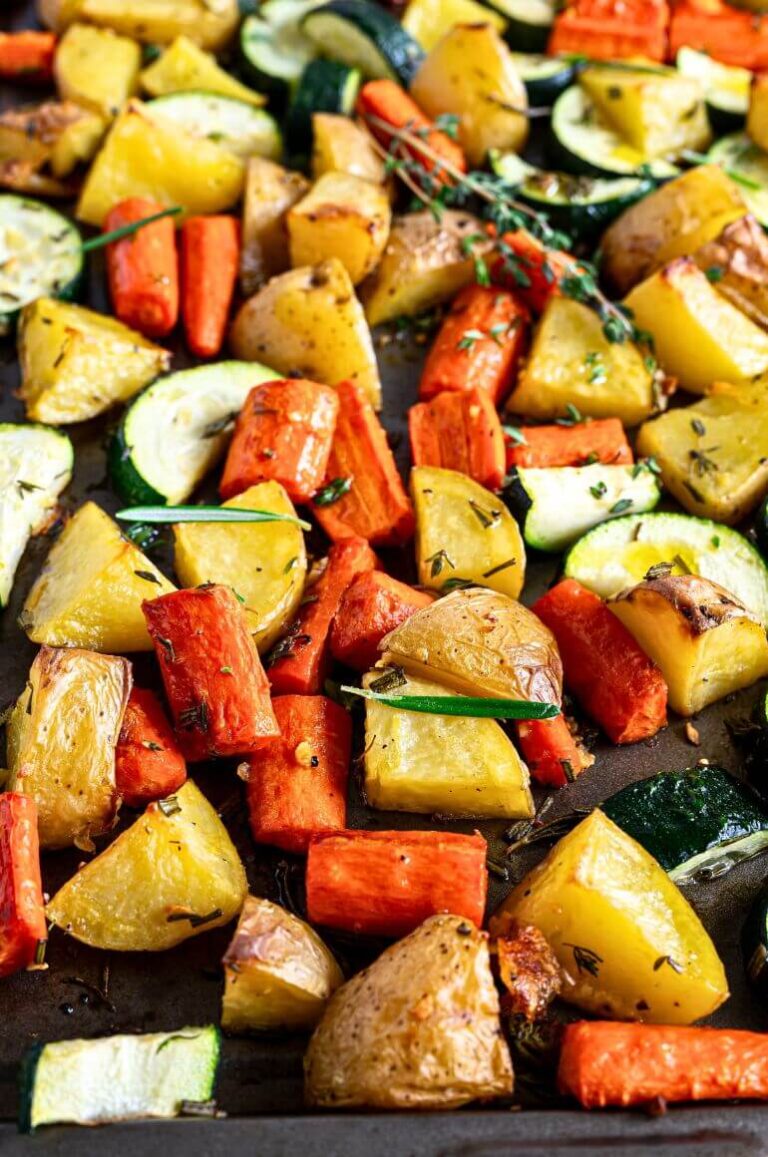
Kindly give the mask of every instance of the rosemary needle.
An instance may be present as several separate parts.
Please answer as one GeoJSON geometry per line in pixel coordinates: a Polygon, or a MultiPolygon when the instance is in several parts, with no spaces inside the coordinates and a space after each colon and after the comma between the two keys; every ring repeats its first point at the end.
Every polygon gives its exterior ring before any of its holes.
{"type": "Polygon", "coordinates": [[[523,700],[460,696],[402,695],[376,692],[342,684],[341,691],[379,702],[386,706],[419,713],[468,717],[523,720],[530,719],[550,719],[560,715],[560,708],[554,703],[531,702],[523,700]]]}
{"type": "Polygon", "coordinates": [[[183,523],[206,522],[216,523],[233,522],[237,523],[282,522],[292,523],[307,531],[311,529],[310,524],[294,516],[270,511],[233,507],[226,507],[199,505],[181,505],[177,506],[139,506],[126,508],[117,512],[115,517],[122,521],[149,523],[183,523]]]}

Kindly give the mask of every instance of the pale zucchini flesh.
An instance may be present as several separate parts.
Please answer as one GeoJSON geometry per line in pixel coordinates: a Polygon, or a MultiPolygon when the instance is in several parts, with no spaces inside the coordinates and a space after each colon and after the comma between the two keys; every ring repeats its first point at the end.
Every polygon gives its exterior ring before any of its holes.
{"type": "Polygon", "coordinates": [[[277,123],[270,114],[245,101],[213,92],[194,91],[174,93],[154,99],[145,106],[148,114],[174,123],[194,137],[211,141],[238,157],[245,159],[253,155],[279,160],[282,154],[282,140],[277,123]]]}
{"type": "Polygon", "coordinates": [[[55,210],[36,200],[10,194],[0,195],[0,337],[9,332],[16,315],[21,308],[38,297],[53,296],[70,296],[77,288],[83,269],[83,254],[81,238],[76,226],[55,210]]]}

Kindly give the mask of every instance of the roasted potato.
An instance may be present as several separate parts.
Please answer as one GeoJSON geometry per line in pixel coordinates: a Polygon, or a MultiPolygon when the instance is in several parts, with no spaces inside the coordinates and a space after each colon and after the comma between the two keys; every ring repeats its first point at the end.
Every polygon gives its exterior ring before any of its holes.
{"type": "Polygon", "coordinates": [[[595,418],[619,417],[624,425],[632,426],[649,417],[657,406],[658,398],[653,367],[648,365],[641,351],[631,342],[609,342],[604,333],[602,323],[596,312],[580,302],[566,296],[551,296],[535,332],[529,357],[521,370],[515,387],[506,404],[508,412],[544,420],[567,416],[569,405],[575,406],[584,416],[595,418]]]}
{"type": "Polygon", "coordinates": [[[526,88],[517,70],[512,53],[497,30],[489,23],[457,24],[442,37],[420,65],[411,83],[410,91],[418,106],[433,119],[445,113],[459,116],[458,139],[470,165],[483,166],[490,150],[519,152],[527,141],[528,131],[526,88]]]}
{"type": "Polygon", "coordinates": [[[724,296],[738,309],[763,329],[768,329],[768,237],[759,222],[750,214],[731,222],[715,237],[692,252],[692,259],[712,282],[720,294],[724,296]]]}
{"type": "Polygon", "coordinates": [[[240,15],[237,0],[38,0],[38,9],[41,21],[56,32],[63,32],[73,21],[80,20],[109,28],[128,37],[151,44],[169,43],[181,35],[186,35],[205,48],[215,51],[224,46],[237,28],[240,15]]]}
{"type": "Polygon", "coordinates": [[[300,376],[332,386],[347,378],[362,385],[374,407],[380,407],[381,388],[377,363],[369,328],[346,269],[336,257],[315,266],[295,269],[274,278],[240,308],[231,329],[230,343],[235,356],[247,361],[264,361],[282,376],[300,376]]]}
{"type": "Polygon", "coordinates": [[[313,179],[317,180],[327,172],[344,173],[382,185],[387,184],[387,177],[383,161],[375,150],[370,136],[348,116],[320,112],[312,114],[312,145],[311,168],[313,179]]]}
{"type": "Polygon", "coordinates": [[[190,779],[174,795],[154,803],[103,852],[84,866],[53,896],[46,909],[47,920],[80,941],[97,948],[120,951],[163,951],[197,934],[227,923],[240,913],[248,891],[244,867],[217,813],[190,779]]]}
{"type": "Polygon", "coordinates": [[[27,596],[20,619],[21,624],[33,642],[56,646],[78,646],[101,652],[120,653],[153,650],[141,607],[142,601],[174,591],[174,587],[136,545],[123,536],[117,524],[95,503],[86,501],[66,524],[51,548],[45,563],[27,596]]]}
{"type": "MultiPolygon", "coordinates": [[[[307,561],[303,533],[298,525],[286,522],[260,523],[185,523],[174,526],[174,569],[183,586],[192,587],[211,582],[231,586],[244,601],[244,609],[257,646],[262,653],[268,650],[293,618],[301,601],[307,570],[307,561]]],[[[253,486],[222,505],[263,510],[295,516],[295,510],[283,487],[275,481],[267,481],[253,486]]]]}
{"type": "Polygon", "coordinates": [[[348,173],[328,172],[318,179],[308,194],[288,211],[286,218],[292,266],[315,265],[333,256],[341,261],[354,285],[363,280],[378,264],[389,236],[391,213],[388,195],[382,186],[348,173]]]}
{"type": "Polygon", "coordinates": [[[768,150],[768,78],[765,73],[757,73],[753,77],[750,93],[750,99],[746,127],[749,136],[760,149],[768,150]]]}
{"type": "Polygon", "coordinates": [[[512,598],[518,598],[524,583],[526,560],[524,544],[516,521],[502,500],[466,475],[456,471],[434,467],[416,467],[411,470],[410,489],[416,515],[416,557],[420,585],[440,591],[450,591],[454,585],[469,582],[496,590],[512,598]]]}
{"type": "Polygon", "coordinates": [[[288,210],[305,195],[310,185],[303,175],[289,170],[263,157],[250,157],[247,163],[242,222],[240,268],[240,285],[244,296],[251,296],[270,278],[288,269],[290,262],[285,217],[288,210]]]}
{"type": "Polygon", "coordinates": [[[26,687],[14,707],[7,725],[7,760],[10,772],[9,790],[31,795],[37,804],[40,845],[44,848],[61,848],[74,844],[84,849],[92,847],[92,837],[112,828],[120,803],[115,780],[115,749],[132,682],[130,663],[125,659],[77,649],[53,649],[43,646],[33,662],[26,687]]]}
{"type": "Polygon", "coordinates": [[[472,0],[418,0],[418,3],[408,3],[403,13],[402,25],[417,41],[425,52],[431,51],[445,34],[455,25],[488,23],[503,36],[507,30],[508,23],[501,12],[472,0]]]}
{"type": "MultiPolygon", "coordinates": [[[[534,811],[528,771],[506,733],[495,720],[484,718],[463,718],[405,711],[366,699],[364,790],[368,804],[377,809],[428,814],[446,814],[511,819],[531,817],[534,811]]],[[[441,696],[452,694],[444,686],[411,676],[403,676],[392,694],[441,696]]],[[[374,671],[364,678],[366,688],[382,677],[382,671],[374,671]]]]}
{"type": "Polygon", "coordinates": [[[245,901],[236,930],[223,959],[225,978],[221,1022],[224,1030],[235,1033],[277,1029],[298,1030],[312,1028],[317,1024],[331,995],[343,982],[343,975],[333,956],[314,930],[294,915],[268,900],[248,895],[245,901]]]}
{"type": "Polygon", "coordinates": [[[711,1013],[729,997],[725,973],[716,950],[695,912],[667,874],[647,852],[597,808],[554,846],[547,856],[513,889],[489,922],[491,936],[504,936],[517,924],[533,924],[544,933],[564,972],[562,998],[602,1017],[687,1025],[711,1013]]]}
{"type": "Polygon", "coordinates": [[[625,299],[627,305],[633,312],[636,325],[651,334],[660,364],[685,389],[694,393],[706,393],[715,381],[741,382],[768,371],[768,336],[718,292],[692,259],[679,258],[635,287],[625,299]]]}
{"type": "Polygon", "coordinates": [[[159,96],[182,91],[202,91],[231,97],[259,107],[266,103],[265,97],[240,82],[218,65],[214,56],[206,52],[186,35],[179,35],[160,56],[140,73],[141,87],[152,96],[159,96]]]}
{"type": "Polygon", "coordinates": [[[74,304],[43,297],[32,302],[22,310],[19,325],[19,354],[22,376],[19,392],[29,419],[57,425],[85,421],[132,397],[170,365],[171,354],[113,318],[74,304]]]}
{"type": "Polygon", "coordinates": [[[634,636],[640,645],[662,672],[669,689],[669,705],[680,714],[688,717],[728,694],[748,686],[768,675],[768,643],[764,626],[756,615],[716,583],[694,575],[670,575],[643,582],[610,600],[608,606],[634,636]]]}
{"type": "Polygon", "coordinates": [[[62,100],[70,100],[108,120],[116,116],[125,103],[136,92],[141,61],[141,49],[135,41],[116,34],[111,30],[75,23],[70,26],[56,47],[54,70],[56,83],[62,100]]]}
{"type": "Polygon", "coordinates": [[[325,1108],[436,1109],[456,1108],[473,1100],[511,1094],[513,1086],[512,1064],[499,1025],[499,999],[491,975],[487,936],[462,918],[451,915],[432,916],[407,937],[387,949],[371,966],[356,975],[334,994],[312,1038],[305,1060],[305,1092],[308,1105],[325,1108]]]}
{"type": "MultiPolygon", "coordinates": [[[[106,122],[99,116],[70,101],[48,101],[33,107],[24,106],[9,108],[0,113],[0,183],[17,188],[13,174],[27,173],[28,179],[34,183],[34,178],[45,179],[40,170],[47,167],[55,180],[69,176],[78,163],[90,161],[97,150],[106,128],[106,122]]],[[[72,195],[70,186],[60,185],[64,195],[72,195]]]]}
{"type": "Polygon", "coordinates": [[[498,592],[478,587],[455,591],[416,613],[385,637],[380,644],[384,663],[402,667],[410,674],[439,683],[459,693],[480,696],[560,703],[562,695],[562,665],[553,635],[535,615],[521,604],[498,592]]]}

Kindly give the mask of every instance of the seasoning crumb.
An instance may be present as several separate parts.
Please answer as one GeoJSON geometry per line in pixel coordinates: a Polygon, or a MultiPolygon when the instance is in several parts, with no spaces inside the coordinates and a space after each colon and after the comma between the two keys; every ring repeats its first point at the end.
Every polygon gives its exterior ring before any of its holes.
{"type": "Polygon", "coordinates": [[[691,744],[698,747],[701,743],[699,731],[690,721],[687,721],[684,730],[687,741],[691,744]]]}

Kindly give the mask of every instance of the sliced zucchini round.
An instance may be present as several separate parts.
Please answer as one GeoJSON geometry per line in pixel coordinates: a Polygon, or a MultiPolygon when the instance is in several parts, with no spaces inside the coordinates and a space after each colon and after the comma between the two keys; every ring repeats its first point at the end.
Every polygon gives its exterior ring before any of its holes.
{"type": "Polygon", "coordinates": [[[757,550],[737,531],[709,520],[681,514],[660,512],[645,515],[629,514],[590,531],[572,547],[565,560],[565,575],[578,581],[604,598],[609,598],[642,581],[650,568],[662,562],[675,563],[672,573],[694,573],[717,583],[736,597],[768,624],[768,568],[757,550]]]}
{"type": "Polygon", "coordinates": [[[525,85],[529,103],[532,108],[547,107],[553,105],[555,100],[572,82],[574,74],[574,66],[565,59],[538,54],[513,52],[512,56],[517,70],[525,85]]]}
{"type": "Polygon", "coordinates": [[[663,179],[675,176],[679,171],[676,166],[667,161],[649,158],[622,139],[602,118],[588,94],[578,85],[573,85],[560,95],[554,105],[551,126],[554,151],[558,166],[576,175],[621,176],[633,175],[663,179]]]}
{"type": "Polygon", "coordinates": [[[282,138],[276,121],[270,114],[238,99],[203,91],[190,91],[171,94],[154,99],[147,104],[150,113],[171,121],[193,136],[211,141],[237,156],[244,158],[255,155],[278,161],[282,155],[282,138]]]}
{"type": "Polygon", "coordinates": [[[310,12],[302,20],[301,29],[315,44],[321,53],[358,70],[367,79],[389,78],[407,87],[424,57],[424,53],[416,41],[391,14],[370,0],[333,0],[310,12]]]}
{"type": "Polygon", "coordinates": [[[259,363],[229,361],[189,369],[160,378],[139,396],[127,410],[111,443],[108,458],[110,475],[118,493],[128,504],[179,504],[189,497],[198,483],[223,454],[235,419],[252,387],[281,376],[259,363]]]}
{"type": "Polygon", "coordinates": [[[740,192],[750,211],[764,226],[768,226],[768,155],[750,140],[746,133],[736,133],[722,138],[713,145],[708,154],[708,159],[713,163],[721,165],[732,179],[739,185],[740,192]]]}
{"type": "Polygon", "coordinates": [[[305,14],[324,0],[268,0],[259,7],[258,13],[247,16],[240,29],[240,51],[248,71],[257,87],[271,91],[281,91],[298,81],[305,67],[317,54],[317,47],[301,30],[300,23],[305,14]]]}
{"type": "Polygon", "coordinates": [[[307,65],[293,94],[287,117],[287,142],[292,154],[309,152],[312,142],[312,115],[316,112],[350,115],[354,109],[361,82],[361,75],[358,69],[349,67],[337,61],[317,59],[307,65]]]}
{"type": "Polygon", "coordinates": [[[0,336],[9,333],[21,308],[40,297],[55,297],[70,299],[75,296],[82,278],[84,263],[81,237],[77,227],[59,212],[36,200],[11,194],[2,194],[0,198],[0,336]]]}
{"type": "Polygon", "coordinates": [[[545,51],[554,20],[557,4],[556,0],[480,0],[484,5],[502,14],[508,21],[506,39],[514,51],[521,53],[540,53],[545,51]]]}
{"type": "Polygon", "coordinates": [[[704,92],[711,124],[717,134],[734,132],[743,127],[748,108],[752,74],[750,70],[723,64],[707,54],[688,47],[681,47],[677,53],[676,66],[681,75],[698,81],[704,92]]]}

